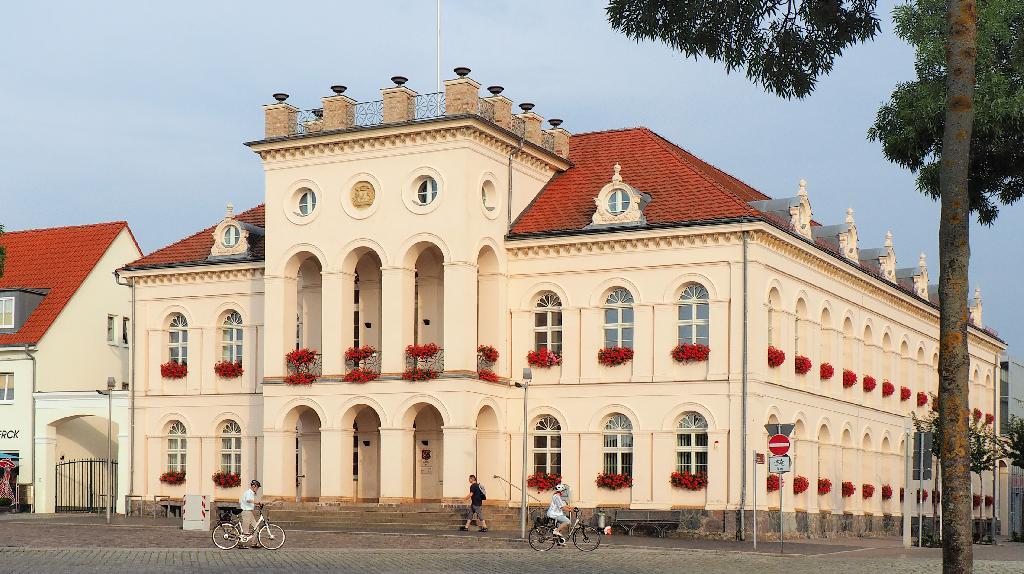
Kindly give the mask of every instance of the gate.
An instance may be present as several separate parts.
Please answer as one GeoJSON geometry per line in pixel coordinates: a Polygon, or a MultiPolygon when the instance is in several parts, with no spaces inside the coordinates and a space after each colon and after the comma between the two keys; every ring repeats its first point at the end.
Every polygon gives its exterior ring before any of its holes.
{"type": "Polygon", "coordinates": [[[87,512],[105,510],[108,496],[111,498],[112,511],[116,512],[117,474],[117,461],[110,463],[103,459],[87,459],[58,463],[55,469],[55,512],[87,512]]]}

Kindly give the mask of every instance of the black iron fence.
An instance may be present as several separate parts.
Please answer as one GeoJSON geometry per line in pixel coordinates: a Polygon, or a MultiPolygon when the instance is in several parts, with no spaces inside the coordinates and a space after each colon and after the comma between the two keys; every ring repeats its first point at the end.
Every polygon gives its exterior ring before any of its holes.
{"type": "Polygon", "coordinates": [[[109,498],[112,510],[116,512],[117,474],[118,463],[100,459],[86,459],[57,463],[55,470],[55,512],[91,512],[105,509],[109,498]]]}

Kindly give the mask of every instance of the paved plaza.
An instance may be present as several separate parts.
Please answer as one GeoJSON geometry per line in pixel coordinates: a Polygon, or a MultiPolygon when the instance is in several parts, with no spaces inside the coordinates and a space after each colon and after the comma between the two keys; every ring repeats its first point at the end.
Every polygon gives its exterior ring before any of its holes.
{"type": "MultiPolygon", "coordinates": [[[[606,538],[603,546],[594,553],[582,553],[570,547],[539,554],[515,539],[515,533],[363,532],[289,530],[286,548],[277,551],[255,550],[220,551],[212,547],[207,532],[183,532],[175,521],[119,518],[111,527],[95,516],[15,517],[0,518],[0,572],[62,572],[111,574],[117,572],[357,572],[361,574],[397,572],[506,573],[598,572],[631,573],[686,572],[719,573],[769,571],[797,574],[927,573],[940,571],[940,551],[931,549],[905,551],[894,539],[845,539],[786,543],[786,556],[778,555],[778,544],[761,544],[755,553],[749,544],[726,541],[691,541],[618,536],[606,538]]],[[[977,547],[976,573],[1024,573],[1024,544],[1005,543],[994,547],[977,547]]]]}

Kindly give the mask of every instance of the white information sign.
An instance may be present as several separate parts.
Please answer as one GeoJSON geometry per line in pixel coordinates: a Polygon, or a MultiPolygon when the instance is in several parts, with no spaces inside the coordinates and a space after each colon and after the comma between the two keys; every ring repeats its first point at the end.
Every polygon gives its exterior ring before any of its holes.
{"type": "Polygon", "coordinates": [[[779,474],[786,473],[791,471],[791,459],[787,454],[782,456],[775,456],[769,457],[769,473],[779,474]]]}

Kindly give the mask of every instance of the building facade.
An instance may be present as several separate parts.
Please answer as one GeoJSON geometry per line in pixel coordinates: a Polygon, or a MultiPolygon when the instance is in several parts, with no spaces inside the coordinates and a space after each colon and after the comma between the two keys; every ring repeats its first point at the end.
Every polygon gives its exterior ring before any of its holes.
{"type": "Polygon", "coordinates": [[[114,281],[113,271],[142,255],[126,222],[113,223],[3,233],[0,242],[7,250],[6,266],[0,280],[0,451],[0,498],[14,494],[20,509],[51,513],[58,508],[77,509],[104,507],[109,488],[120,502],[129,491],[129,404],[130,292],[114,281]],[[124,459],[112,475],[108,474],[108,420],[112,420],[111,453],[114,462],[124,459]],[[95,391],[104,389],[112,376],[117,384],[110,402],[95,391]]]}
{"type": "MultiPolygon", "coordinates": [[[[265,203],[236,215],[231,207],[219,223],[135,262],[121,272],[135,288],[139,344],[135,494],[177,496],[189,491],[236,499],[239,488],[215,485],[214,472],[261,478],[266,496],[297,500],[453,501],[465,496],[465,477],[473,472],[487,481],[489,502],[515,504],[526,442],[529,473],[559,474],[581,507],[698,508],[712,530],[728,531],[736,509],[751,507],[753,495],[777,508],[780,494],[754,478],[749,453],[765,449],[764,423],[794,422],[794,471],[812,484],[798,495],[787,489],[785,504],[809,517],[898,515],[898,494],[883,498],[883,485],[899,492],[911,413],[926,414],[937,386],[938,319],[923,255],[909,268],[898,268],[891,234],[876,250],[862,247],[851,210],[838,226],[817,224],[804,183],[791,198],[772,199],[644,128],[571,135],[554,119],[547,130],[530,103],[517,115],[499,86],[481,99],[478,84],[466,75],[445,82],[445,93],[419,95],[401,83],[381,91],[381,101],[359,103],[337,90],[317,110],[302,111],[281,100],[265,107],[265,138],[247,144],[264,161],[265,203]],[[708,485],[693,491],[672,485],[672,472],[704,475],[708,485]],[[297,348],[313,351],[312,362],[290,365],[285,357],[297,348]],[[532,366],[525,421],[521,372],[532,366]],[[183,484],[160,481],[167,470],[187,472],[183,484]],[[843,497],[842,482],[850,482],[857,494],[843,497]],[[860,495],[865,484],[877,489],[871,498],[860,495]],[[818,478],[833,485],[819,496],[818,478]]],[[[992,405],[1001,340],[982,327],[980,294],[971,306],[971,405],[992,405]]]]}
{"type": "MultiPolygon", "coordinates": [[[[1001,535],[1024,536],[1024,523],[1021,518],[1024,513],[1024,469],[1013,465],[1008,461],[1000,461],[999,476],[1000,482],[999,497],[1001,535]]],[[[1024,363],[1012,356],[1004,355],[1000,370],[1000,406],[999,410],[1000,434],[1006,435],[1008,424],[1012,417],[1024,419],[1024,363]]]]}

